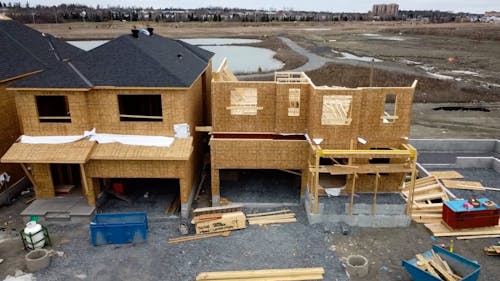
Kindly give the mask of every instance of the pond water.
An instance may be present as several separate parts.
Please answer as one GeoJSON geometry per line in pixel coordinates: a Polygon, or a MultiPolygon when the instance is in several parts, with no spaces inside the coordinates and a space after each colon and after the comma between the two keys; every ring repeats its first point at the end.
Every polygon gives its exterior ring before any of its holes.
{"type": "MultiPolygon", "coordinates": [[[[253,39],[231,38],[196,38],[192,39],[180,39],[188,43],[200,46],[202,48],[216,53],[212,60],[213,69],[216,70],[224,58],[227,58],[229,67],[234,73],[256,73],[260,71],[264,72],[277,70],[282,68],[284,64],[280,61],[273,58],[276,53],[270,49],[247,46],[236,46],[231,44],[248,44],[261,42],[261,40],[253,39]]],[[[91,40],[89,41],[66,41],[70,44],[87,51],[97,47],[109,41],[107,40],[91,40]]]]}

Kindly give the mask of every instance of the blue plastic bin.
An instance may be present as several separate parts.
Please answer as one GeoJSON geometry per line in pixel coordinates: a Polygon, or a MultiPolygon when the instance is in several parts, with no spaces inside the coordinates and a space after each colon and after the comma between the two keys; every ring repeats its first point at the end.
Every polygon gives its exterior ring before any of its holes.
{"type": "Polygon", "coordinates": [[[137,243],[144,242],[147,238],[148,227],[147,218],[147,214],[139,212],[140,213],[120,213],[98,214],[93,218],[90,224],[90,234],[93,246],[108,244],[114,244],[137,243]]]}
{"type": "MultiPolygon", "coordinates": [[[[435,253],[440,255],[449,265],[453,271],[463,277],[462,277],[461,281],[477,281],[480,273],[480,265],[474,262],[454,253],[435,245],[434,244],[432,248],[435,253]]],[[[401,262],[403,266],[411,276],[413,280],[418,281],[442,281],[429,273],[417,267],[417,262],[416,258],[414,258],[409,260],[401,262]]],[[[433,256],[430,250],[423,253],[422,254],[424,258],[428,259],[433,256]]]]}

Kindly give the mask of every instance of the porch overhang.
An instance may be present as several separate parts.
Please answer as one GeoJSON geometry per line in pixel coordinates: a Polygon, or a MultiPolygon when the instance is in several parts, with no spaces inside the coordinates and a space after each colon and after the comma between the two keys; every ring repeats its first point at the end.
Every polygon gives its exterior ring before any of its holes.
{"type": "Polygon", "coordinates": [[[44,144],[18,143],[13,144],[0,160],[3,163],[26,163],[49,164],[55,163],[60,164],[82,164],[87,162],[93,149],[96,144],[96,142],[85,140],[79,140],[81,141],[59,144],[44,144]]]}

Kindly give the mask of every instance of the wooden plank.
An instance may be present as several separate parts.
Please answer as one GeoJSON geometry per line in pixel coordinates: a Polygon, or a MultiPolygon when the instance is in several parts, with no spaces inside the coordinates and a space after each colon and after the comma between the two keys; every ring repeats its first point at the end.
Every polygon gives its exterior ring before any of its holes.
{"type": "Polygon", "coordinates": [[[268,220],[281,219],[294,218],[295,216],[296,215],[292,213],[290,214],[280,214],[272,215],[257,217],[247,218],[248,221],[264,220],[268,220]]]}
{"type": "Polygon", "coordinates": [[[437,273],[432,267],[429,263],[421,254],[417,254],[416,257],[416,258],[420,264],[420,265],[424,266],[427,271],[432,275],[440,279],[441,279],[437,273]]]}
{"type": "Polygon", "coordinates": [[[243,208],[243,204],[229,204],[231,205],[221,206],[212,207],[198,208],[194,210],[193,209],[193,214],[209,213],[220,212],[231,212],[235,210],[240,210],[243,208]]]}
{"type": "Polygon", "coordinates": [[[481,182],[477,181],[467,181],[451,180],[443,179],[442,181],[444,185],[448,188],[462,189],[475,190],[485,190],[481,182]]]}
{"type": "Polygon", "coordinates": [[[296,222],[296,218],[287,218],[289,219],[285,219],[267,220],[262,220],[252,221],[248,223],[251,225],[257,225],[272,224],[285,223],[289,223],[296,222]]]}
{"type": "Polygon", "coordinates": [[[458,229],[452,230],[447,227],[441,222],[439,223],[424,224],[424,226],[430,230],[436,238],[437,237],[460,236],[488,235],[500,235],[500,225],[489,227],[472,228],[462,229],[458,229]]]}
{"type": "Polygon", "coordinates": [[[211,132],[212,130],[212,126],[196,126],[195,129],[198,132],[211,132]]]}
{"type": "Polygon", "coordinates": [[[371,212],[372,216],[374,216],[376,212],[376,210],[377,194],[380,177],[380,174],[378,173],[376,173],[375,182],[374,194],[372,206],[371,212]]]}
{"type": "Polygon", "coordinates": [[[246,214],[246,217],[249,218],[263,216],[272,215],[276,214],[287,213],[292,212],[288,209],[283,210],[275,211],[260,213],[246,214]]]}
{"type": "Polygon", "coordinates": [[[463,175],[455,171],[433,171],[432,170],[431,175],[439,179],[450,179],[463,178],[463,175]]]}
{"type": "Polygon", "coordinates": [[[355,187],[357,174],[355,173],[354,172],[353,179],[353,180],[351,188],[350,202],[349,209],[349,215],[352,216],[353,212],[354,199],[355,187]]]}
{"type": "Polygon", "coordinates": [[[443,276],[446,281],[457,281],[450,273],[439,265],[438,266],[437,262],[431,259],[431,260],[428,261],[431,266],[442,276],[443,276]]]}
{"type": "Polygon", "coordinates": [[[258,277],[248,278],[226,279],[210,279],[210,281],[263,281],[296,281],[317,280],[323,280],[323,275],[321,274],[312,274],[308,275],[290,276],[268,277],[258,277]]]}
{"type": "MultiPolygon", "coordinates": [[[[270,278],[277,277],[282,278],[286,276],[293,276],[316,275],[323,275],[325,270],[321,267],[316,267],[314,268],[302,268],[280,269],[251,270],[239,271],[210,272],[203,272],[199,274],[196,278],[197,281],[208,280],[238,280],[246,278],[248,279],[255,278],[270,278]]],[[[277,279],[280,280],[285,280],[283,279],[277,279]]],[[[299,279],[293,279],[296,280],[301,280],[299,279]]]]}
{"type": "Polygon", "coordinates": [[[492,234],[488,234],[484,235],[475,235],[465,236],[461,236],[455,237],[459,240],[464,240],[479,239],[496,238],[500,238],[500,234],[496,234],[490,235],[492,234]]]}
{"type": "Polygon", "coordinates": [[[175,243],[179,243],[196,240],[215,237],[227,237],[229,236],[231,232],[230,231],[226,231],[224,232],[212,233],[198,234],[190,236],[186,236],[174,238],[170,238],[168,241],[169,244],[175,243]]]}
{"type": "Polygon", "coordinates": [[[440,199],[446,194],[443,192],[439,192],[437,193],[429,194],[419,195],[414,197],[414,201],[422,201],[436,199],[440,199]]]}

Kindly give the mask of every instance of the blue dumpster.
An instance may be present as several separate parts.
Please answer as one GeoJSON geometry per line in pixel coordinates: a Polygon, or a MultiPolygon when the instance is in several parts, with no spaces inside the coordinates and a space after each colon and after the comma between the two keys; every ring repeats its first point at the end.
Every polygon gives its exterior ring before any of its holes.
{"type": "Polygon", "coordinates": [[[117,213],[99,214],[95,215],[90,224],[90,233],[92,244],[95,246],[107,244],[114,244],[137,243],[144,242],[147,238],[148,226],[146,213],[139,212],[137,213],[117,213]]]}
{"type": "MultiPolygon", "coordinates": [[[[480,265],[474,262],[454,253],[433,244],[432,248],[436,254],[439,254],[443,260],[445,260],[453,271],[462,277],[461,281],[477,281],[480,273],[480,265]]],[[[414,258],[409,260],[401,262],[403,266],[411,276],[413,280],[418,281],[442,281],[442,279],[439,279],[433,276],[429,273],[421,269],[417,265],[417,260],[418,259],[414,258]]],[[[430,250],[423,253],[422,254],[425,259],[428,259],[432,257],[432,253],[430,250]]]]}

